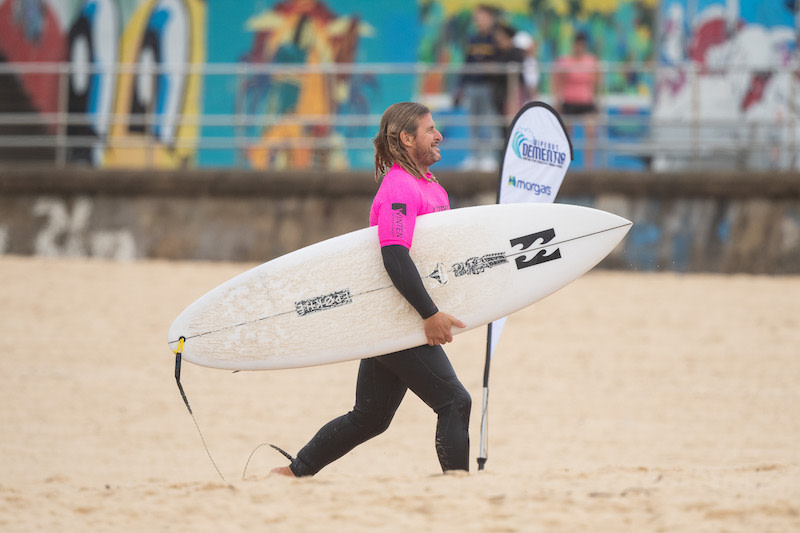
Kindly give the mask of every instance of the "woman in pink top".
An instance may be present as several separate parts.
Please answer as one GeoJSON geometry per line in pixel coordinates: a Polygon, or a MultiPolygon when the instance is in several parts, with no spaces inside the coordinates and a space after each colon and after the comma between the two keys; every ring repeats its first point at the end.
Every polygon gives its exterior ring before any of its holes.
{"type": "Polygon", "coordinates": [[[594,116],[597,112],[596,97],[600,79],[597,59],[587,49],[587,35],[579,32],[574,39],[572,54],[558,59],[553,77],[553,92],[558,110],[567,117],[568,126],[575,119],[581,120],[584,126],[586,139],[585,150],[585,166],[590,169],[593,165],[594,125],[594,116]]]}
{"type": "Polygon", "coordinates": [[[383,114],[378,135],[374,138],[376,180],[383,177],[370,211],[370,225],[377,225],[384,265],[395,287],[420,315],[420,327],[424,329],[428,344],[402,351],[362,360],[359,367],[354,409],[329,422],[293,457],[283,452],[292,462],[289,466],[273,469],[273,473],[297,477],[313,475],[360,444],[386,430],[407,390],[411,390],[437,413],[435,446],[442,470],[468,470],[469,443],[468,426],[471,407],[470,396],[458,379],[441,345],[452,340],[451,326],[466,327],[461,321],[437,308],[425,289],[417,269],[409,255],[412,244],[416,217],[450,208],[447,194],[429,170],[429,166],[440,159],[439,146],[442,136],[437,130],[429,110],[420,104],[404,102],[389,107],[383,114]]]}

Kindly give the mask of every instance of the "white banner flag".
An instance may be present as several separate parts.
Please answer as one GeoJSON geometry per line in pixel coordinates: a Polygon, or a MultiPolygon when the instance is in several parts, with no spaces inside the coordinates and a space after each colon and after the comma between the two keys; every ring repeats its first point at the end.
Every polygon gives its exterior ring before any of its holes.
{"type": "MultiPolygon", "coordinates": [[[[497,203],[553,203],[573,157],[571,141],[561,118],[553,108],[543,102],[530,102],[521,109],[513,120],[503,156],[498,185],[497,203]]],[[[491,358],[495,350],[506,319],[502,318],[492,323],[489,330],[487,344],[487,358],[491,358]]]]}
{"type": "MultiPolygon", "coordinates": [[[[543,102],[530,102],[521,109],[512,122],[505,148],[498,182],[497,203],[550,203],[554,201],[573,156],[571,141],[561,118],[553,108],[543,102]]],[[[481,426],[480,453],[478,460],[479,471],[483,469],[487,458],[486,449],[488,390],[488,381],[490,364],[506,321],[505,317],[488,324],[486,358],[483,382],[483,404],[481,426]]]]}

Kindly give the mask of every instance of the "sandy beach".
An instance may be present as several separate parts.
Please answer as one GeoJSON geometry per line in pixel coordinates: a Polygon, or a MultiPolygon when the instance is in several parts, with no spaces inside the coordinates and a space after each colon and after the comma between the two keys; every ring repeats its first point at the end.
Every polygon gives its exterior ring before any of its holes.
{"type": "Polygon", "coordinates": [[[308,480],[268,476],[269,469],[287,462],[265,445],[255,450],[243,479],[243,468],[254,448],[269,441],[295,453],[324,422],[352,408],[357,362],[294,370],[234,373],[184,364],[182,379],[201,431],[225,481],[214,469],[174,383],[174,357],[166,346],[166,329],[184,306],[251,264],[143,262],[117,263],[94,260],[2,257],[0,265],[0,531],[194,531],[302,531],[617,532],[621,531],[800,532],[800,277],[693,275],[596,271],[510,318],[491,369],[489,459],[484,473],[477,470],[484,344],[484,328],[460,335],[446,348],[460,377],[473,396],[471,474],[441,475],[433,446],[435,414],[409,393],[389,430],[308,480]]]}

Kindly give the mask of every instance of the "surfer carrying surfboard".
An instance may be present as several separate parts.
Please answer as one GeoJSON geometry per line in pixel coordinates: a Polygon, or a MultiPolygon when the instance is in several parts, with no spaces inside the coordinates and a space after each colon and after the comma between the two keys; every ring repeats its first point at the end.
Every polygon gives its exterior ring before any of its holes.
{"type": "Polygon", "coordinates": [[[407,390],[411,390],[437,413],[435,446],[442,471],[469,469],[469,443],[468,428],[472,398],[459,380],[441,345],[452,341],[451,327],[466,327],[462,321],[438,309],[430,297],[409,254],[417,216],[449,209],[449,196],[429,170],[430,166],[441,159],[439,145],[442,139],[428,108],[418,103],[404,102],[389,106],[382,116],[378,133],[373,142],[375,149],[375,178],[381,182],[370,212],[370,226],[377,225],[384,265],[395,287],[419,314],[428,344],[376,357],[361,360],[357,378],[355,406],[351,411],[325,424],[298,453],[289,466],[272,469],[273,473],[299,477],[313,475],[360,444],[380,434],[387,429],[407,390]]]}

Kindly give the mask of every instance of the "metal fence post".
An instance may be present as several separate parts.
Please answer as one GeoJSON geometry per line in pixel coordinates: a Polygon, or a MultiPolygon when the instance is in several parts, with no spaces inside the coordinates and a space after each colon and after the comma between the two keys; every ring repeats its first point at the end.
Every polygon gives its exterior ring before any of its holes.
{"type": "Polygon", "coordinates": [[[699,131],[700,127],[699,106],[699,90],[698,69],[696,64],[692,62],[689,65],[689,75],[691,86],[691,107],[690,124],[691,152],[692,164],[695,164],[699,158],[699,144],[700,136],[699,131]]]}
{"type": "Polygon", "coordinates": [[[56,167],[60,169],[65,168],[67,156],[66,152],[67,132],[69,118],[68,107],[68,87],[70,70],[71,64],[64,62],[58,64],[58,105],[56,131],[56,167]]]}

